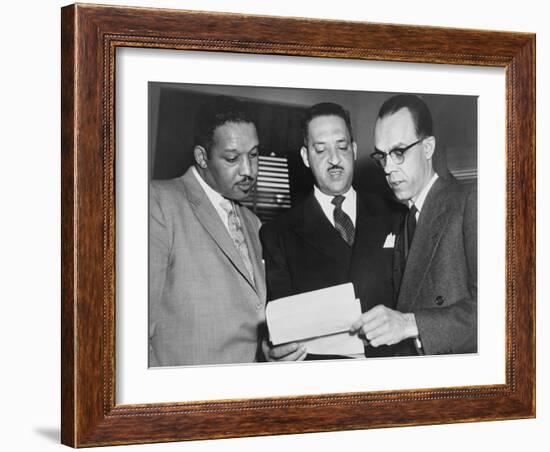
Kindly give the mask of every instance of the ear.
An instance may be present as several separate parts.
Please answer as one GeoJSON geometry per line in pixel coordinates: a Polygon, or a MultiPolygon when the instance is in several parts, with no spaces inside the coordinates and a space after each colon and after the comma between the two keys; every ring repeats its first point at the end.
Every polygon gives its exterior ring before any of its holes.
{"type": "Polygon", "coordinates": [[[300,151],[303,162],[306,167],[310,168],[309,160],[308,155],[307,148],[304,146],[302,146],[301,151],[300,151]]]}
{"type": "Polygon", "coordinates": [[[354,160],[357,160],[357,145],[355,141],[352,142],[352,147],[354,158],[354,160]]]}
{"type": "Polygon", "coordinates": [[[205,169],[207,166],[207,153],[205,148],[201,146],[195,146],[194,151],[194,156],[195,160],[199,167],[205,169]]]}
{"type": "Polygon", "coordinates": [[[435,137],[431,136],[426,138],[423,142],[423,148],[425,156],[427,160],[430,160],[433,156],[434,150],[435,152],[436,141],[435,137]]]}

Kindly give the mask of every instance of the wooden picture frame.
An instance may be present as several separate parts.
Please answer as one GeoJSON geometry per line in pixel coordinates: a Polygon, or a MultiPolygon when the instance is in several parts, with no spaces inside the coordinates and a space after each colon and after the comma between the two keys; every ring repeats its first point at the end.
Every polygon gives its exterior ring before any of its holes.
{"type": "Polygon", "coordinates": [[[62,443],[75,447],[187,440],[491,420],[535,417],[535,38],[532,34],[288,18],[75,4],[62,9],[62,427],[62,443]],[[506,321],[505,384],[447,388],[350,393],[252,399],[134,405],[115,404],[115,122],[115,50],[120,47],[135,47],[408,62],[467,65],[506,68],[506,321]]]}

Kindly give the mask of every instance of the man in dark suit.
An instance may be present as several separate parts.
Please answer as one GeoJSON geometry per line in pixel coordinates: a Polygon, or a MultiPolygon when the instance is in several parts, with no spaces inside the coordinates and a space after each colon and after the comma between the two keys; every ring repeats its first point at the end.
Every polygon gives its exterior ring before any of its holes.
{"type": "MultiPolygon", "coordinates": [[[[313,106],[307,111],[304,123],[304,145],[301,150],[301,156],[305,165],[311,169],[315,182],[314,189],[304,201],[262,228],[260,232],[266,268],[268,300],[351,282],[364,311],[380,303],[393,308],[392,262],[393,258],[393,236],[398,230],[399,214],[384,201],[376,196],[357,193],[352,186],[352,182],[357,151],[348,112],[339,105],[331,103],[322,103],[313,106]]],[[[268,360],[293,360],[306,358],[307,350],[301,344],[295,343],[270,348],[264,340],[263,348],[268,360]]],[[[369,349],[366,356],[390,354],[389,348],[369,349]]],[[[315,357],[325,359],[333,357],[325,355],[315,357]]]]}
{"type": "Polygon", "coordinates": [[[258,328],[265,321],[265,277],[261,259],[261,247],[258,234],[260,223],[259,218],[238,202],[248,196],[255,183],[258,169],[258,137],[253,120],[237,102],[225,98],[203,107],[196,121],[196,145],[194,149],[195,164],[181,177],[165,181],[153,181],[150,186],[149,307],[149,366],[166,366],[254,362],[259,356],[258,328]]]}
{"type": "Polygon", "coordinates": [[[437,143],[432,130],[432,118],[427,106],[419,97],[412,95],[398,95],[387,100],[380,109],[375,127],[375,151],[372,156],[385,172],[388,183],[399,200],[408,205],[409,211],[396,244],[394,281],[401,281],[397,296],[396,310],[380,305],[368,311],[351,327],[365,337],[373,347],[400,343],[402,354],[444,354],[477,352],[477,195],[475,190],[450,180],[443,180],[433,169],[433,157],[437,143]]]}

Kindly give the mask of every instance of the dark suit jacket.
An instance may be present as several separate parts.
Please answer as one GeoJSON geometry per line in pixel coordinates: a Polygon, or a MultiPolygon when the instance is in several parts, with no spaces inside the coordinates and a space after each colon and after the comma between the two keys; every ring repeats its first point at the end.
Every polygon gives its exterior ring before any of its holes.
{"type": "Polygon", "coordinates": [[[401,282],[397,296],[397,310],[404,312],[414,312],[424,354],[472,353],[477,351],[477,194],[475,189],[439,178],[430,189],[422,209],[408,256],[405,264],[403,257],[404,240],[402,233],[397,241],[395,255],[394,279],[401,282]]]}
{"type": "MultiPolygon", "coordinates": [[[[303,203],[293,208],[273,221],[263,226],[260,232],[266,268],[267,296],[269,300],[350,282],[354,285],[356,296],[360,299],[363,312],[378,304],[394,307],[392,271],[393,257],[393,248],[384,248],[386,237],[391,233],[397,234],[402,216],[402,212],[399,208],[373,195],[363,195],[357,192],[357,208],[355,241],[352,249],[348,246],[327,218],[312,192],[303,203]]],[[[370,348],[367,354],[375,356],[392,354],[389,348],[382,347],[377,350],[370,348]]]]}

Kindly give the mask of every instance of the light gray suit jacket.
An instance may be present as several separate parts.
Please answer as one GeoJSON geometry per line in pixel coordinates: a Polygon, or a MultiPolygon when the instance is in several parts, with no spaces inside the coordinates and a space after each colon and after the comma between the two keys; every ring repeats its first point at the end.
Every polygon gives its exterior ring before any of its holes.
{"type": "Polygon", "coordinates": [[[265,279],[258,233],[260,225],[259,219],[245,207],[237,206],[237,213],[241,220],[254,272],[255,283],[251,280],[242,259],[221,219],[190,169],[181,178],[165,181],[153,181],[150,186],[149,261],[149,366],[168,366],[198,364],[243,363],[256,361],[258,354],[258,329],[265,319],[265,279]]]}
{"type": "Polygon", "coordinates": [[[403,234],[398,238],[395,253],[394,281],[401,281],[397,298],[397,309],[402,312],[414,312],[424,353],[431,354],[470,353],[477,352],[477,194],[475,190],[462,185],[439,178],[430,189],[422,209],[406,262],[402,262],[404,245],[403,234]]]}

